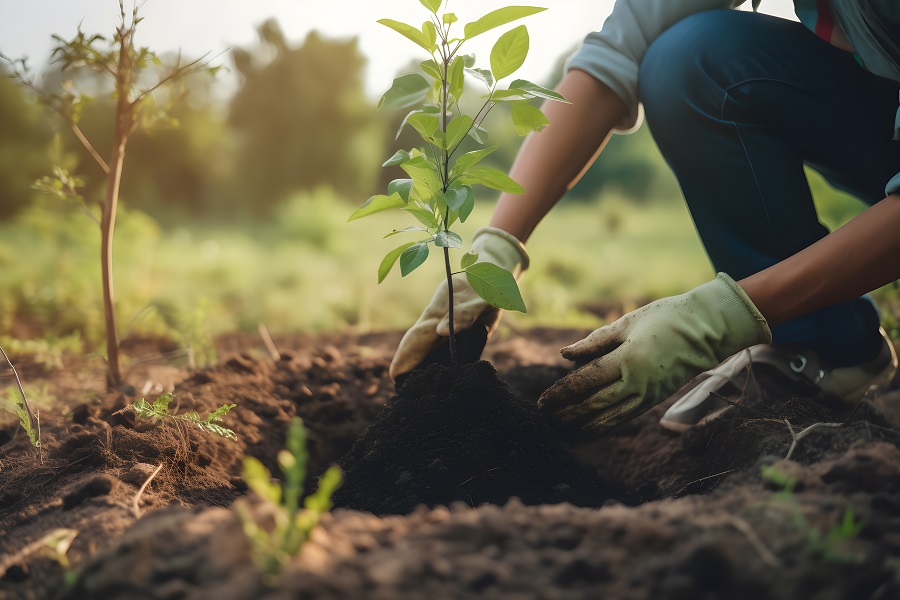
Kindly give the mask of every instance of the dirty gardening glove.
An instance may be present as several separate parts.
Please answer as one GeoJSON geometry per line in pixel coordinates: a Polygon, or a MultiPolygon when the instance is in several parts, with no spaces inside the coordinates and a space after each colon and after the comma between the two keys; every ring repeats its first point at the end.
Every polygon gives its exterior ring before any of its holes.
{"type": "MultiPolygon", "coordinates": [[[[446,279],[441,281],[431,301],[417,321],[406,333],[401,341],[390,367],[390,375],[393,380],[417,367],[434,348],[438,347],[449,335],[448,296],[446,279]]],[[[489,262],[509,271],[517,278],[529,266],[529,259],[523,244],[508,232],[492,227],[485,227],[475,231],[470,252],[478,255],[477,262],[489,262]]],[[[501,312],[483,300],[468,283],[465,274],[457,274],[453,276],[454,300],[454,330],[458,332],[469,328],[476,323],[483,324],[487,328],[489,336],[498,327],[501,312]]]]}
{"type": "Polygon", "coordinates": [[[682,295],[660,299],[625,315],[610,325],[598,329],[583,340],[560,350],[564,357],[583,365],[557,382],[540,397],[539,405],[545,415],[565,429],[585,437],[594,437],[617,424],[640,414],[662,401],[697,374],[714,367],[731,355],[753,345],[771,342],[771,333],[766,321],[743,290],[726,274],[720,272],[715,279],[682,295]]]}

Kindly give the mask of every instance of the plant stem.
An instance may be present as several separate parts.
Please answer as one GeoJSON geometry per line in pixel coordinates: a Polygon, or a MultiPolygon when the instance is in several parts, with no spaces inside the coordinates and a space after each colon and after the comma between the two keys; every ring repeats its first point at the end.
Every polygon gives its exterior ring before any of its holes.
{"type": "MultiPolygon", "coordinates": [[[[444,253],[446,276],[448,287],[448,310],[450,365],[454,369],[457,365],[456,338],[454,319],[454,295],[452,273],[448,247],[443,247],[444,253]]],[[[450,58],[442,51],[443,56],[441,118],[441,129],[444,134],[443,139],[446,140],[448,106],[448,91],[449,87],[448,76],[450,58]]],[[[445,194],[449,186],[449,167],[450,153],[448,149],[444,148],[443,153],[442,175],[443,191],[445,194]]],[[[449,206],[445,212],[443,225],[445,232],[449,231],[449,206]]]]}

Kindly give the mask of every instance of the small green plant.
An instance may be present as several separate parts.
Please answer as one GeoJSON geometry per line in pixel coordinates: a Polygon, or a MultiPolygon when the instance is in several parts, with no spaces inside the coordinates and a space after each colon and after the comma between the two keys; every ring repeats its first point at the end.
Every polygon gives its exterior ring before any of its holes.
{"type": "Polygon", "coordinates": [[[306,472],[307,455],[306,448],[306,433],[301,419],[296,417],[291,420],[287,436],[287,448],[278,453],[278,462],[284,478],[281,484],[272,480],[271,474],[261,462],[253,457],[245,457],[243,464],[243,478],[249,487],[265,502],[274,508],[275,524],[271,531],[264,529],[253,519],[245,505],[238,503],[237,508],[246,534],[252,543],[254,561],[268,577],[276,576],[287,561],[297,555],[319,521],[321,514],[328,512],[332,506],[331,497],[341,482],[341,472],[338,466],[331,466],[320,478],[317,490],[300,504],[306,472]]]}
{"type": "Polygon", "coordinates": [[[110,153],[105,160],[79,126],[80,116],[95,99],[77,90],[70,80],[64,80],[59,92],[48,93],[34,79],[24,59],[13,59],[0,55],[11,66],[12,77],[37,94],[38,98],[61,117],[94,160],[106,179],[105,195],[99,200],[100,210],[99,218],[91,211],[80,191],[85,179],[61,167],[56,167],[52,176],[43,177],[33,185],[36,189],[57,197],[71,199],[99,226],[101,237],[101,275],[108,360],[107,383],[111,389],[122,385],[113,283],[113,240],[127,145],[133,134],[141,128],[148,129],[171,123],[166,107],[159,104],[155,97],[157,91],[196,72],[205,71],[214,75],[218,68],[207,66],[204,57],[182,65],[180,54],[177,63],[161,71],[155,83],[144,85],[148,71],[158,70],[163,63],[148,47],[140,47],[135,44],[136,28],[143,19],[137,15],[142,3],[135,2],[130,13],[125,9],[124,0],[119,0],[119,24],[111,37],[84,33],[80,28],[70,41],[54,34],[57,45],[51,55],[64,76],[71,70],[86,69],[110,79],[112,95],[116,102],[110,153]]]}
{"type": "Polygon", "coordinates": [[[198,412],[194,411],[179,415],[170,414],[168,407],[173,398],[173,394],[165,393],[158,397],[152,405],[142,398],[130,406],[139,418],[155,422],[161,419],[170,419],[192,423],[203,430],[237,442],[237,436],[233,431],[218,424],[223,418],[236,404],[226,404],[218,408],[204,419],[201,418],[198,412]]]}
{"type": "Polygon", "coordinates": [[[865,526],[864,520],[855,518],[852,506],[848,506],[840,519],[825,535],[819,527],[810,525],[794,492],[797,481],[796,477],[786,474],[775,465],[767,465],[760,468],[763,480],[781,488],[773,497],[787,507],[793,518],[793,525],[799,532],[805,532],[806,538],[805,542],[807,551],[815,558],[828,562],[854,563],[859,560],[859,556],[847,554],[844,550],[845,543],[856,538],[865,526]]]}
{"type": "Polygon", "coordinates": [[[862,519],[856,520],[852,506],[848,506],[840,520],[830,529],[828,533],[823,535],[821,529],[814,527],[810,528],[807,543],[807,549],[813,556],[826,562],[837,563],[855,563],[859,561],[860,557],[854,554],[849,554],[843,549],[846,542],[856,539],[865,526],[865,521],[862,519]]]}
{"type": "MultiPolygon", "coordinates": [[[[431,57],[420,63],[423,74],[414,73],[398,76],[379,102],[379,108],[405,109],[419,105],[406,115],[396,136],[409,124],[421,137],[425,149],[399,150],[384,163],[385,167],[399,165],[409,178],[393,180],[387,187],[387,194],[372,196],[349,217],[350,221],[390,209],[400,209],[413,217],[419,224],[388,233],[385,237],[410,233],[422,236],[420,240],[406,243],[387,253],[378,270],[378,281],[382,282],[398,261],[403,278],[427,260],[431,244],[442,249],[448,286],[451,363],[456,363],[453,302],[453,274],[449,250],[462,248],[462,237],[450,229],[456,221],[464,222],[474,209],[475,195],[472,186],[477,184],[506,193],[521,194],[525,190],[502,171],[478,164],[497,149],[498,145],[489,146],[454,157],[467,137],[484,147],[489,136],[482,123],[494,105],[505,104],[510,107],[514,125],[519,136],[542,130],[549,122],[540,109],[530,103],[537,98],[567,103],[559,93],[522,79],[512,81],[506,89],[498,89],[499,82],[510,76],[522,66],[528,53],[530,40],[527,27],[520,25],[501,35],[490,52],[490,69],[475,68],[475,55],[458,53],[466,42],[484,33],[547,9],[527,6],[509,6],[495,10],[464,26],[461,38],[450,34],[459,18],[452,12],[439,14],[443,0],[418,0],[431,14],[420,28],[387,18],[378,21],[422,48],[431,57]],[[464,115],[459,102],[464,92],[466,74],[488,88],[482,106],[474,116],[464,115]]],[[[478,262],[477,254],[465,253],[460,260],[460,268],[472,288],[488,303],[498,308],[527,312],[513,274],[489,262],[478,262]]]]}
{"type": "Polygon", "coordinates": [[[19,394],[17,397],[14,390],[10,392],[10,402],[15,408],[15,412],[18,417],[21,426],[27,435],[32,446],[41,452],[41,463],[42,461],[42,449],[40,439],[40,428],[39,413],[33,413],[28,405],[27,397],[17,372],[13,364],[1,346],[0,346],[0,352],[13,373],[17,384],[19,394]]]}
{"type": "Polygon", "coordinates": [[[761,475],[763,480],[781,488],[776,497],[785,498],[791,498],[797,482],[796,477],[787,474],[780,470],[774,465],[764,465],[761,469],[761,475]]]}
{"type": "Polygon", "coordinates": [[[79,532],[73,529],[58,528],[51,531],[39,539],[29,544],[13,555],[0,558],[0,577],[3,577],[10,568],[19,564],[23,564],[35,556],[45,556],[55,561],[66,570],[70,569],[70,562],[67,555],[68,549],[79,532]]]}

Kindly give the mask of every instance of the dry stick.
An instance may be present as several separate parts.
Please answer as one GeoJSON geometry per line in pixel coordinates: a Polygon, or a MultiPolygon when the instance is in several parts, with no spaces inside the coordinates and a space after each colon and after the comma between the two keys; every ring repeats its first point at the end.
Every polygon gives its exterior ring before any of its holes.
{"type": "Polygon", "coordinates": [[[777,569],[781,567],[781,562],[775,554],[770,551],[755,532],[746,521],[736,516],[731,516],[728,521],[736,529],[743,534],[751,545],[757,552],[762,560],[768,565],[777,569]]]}
{"type": "Polygon", "coordinates": [[[736,471],[738,469],[732,469],[725,471],[695,480],[688,483],[681,488],[670,496],[668,497],[676,497],[692,485],[703,481],[717,477],[723,476],[736,471]]]}
{"type": "Polygon", "coordinates": [[[264,344],[269,355],[272,360],[277,362],[281,358],[281,354],[278,350],[273,341],[267,328],[263,322],[259,322],[258,326],[258,330],[264,344]]]}
{"type": "Polygon", "coordinates": [[[140,514],[139,501],[143,493],[150,483],[160,471],[163,465],[161,462],[152,474],[151,474],[143,484],[133,499],[132,512],[136,518],[140,518],[140,514]]]}
{"type": "Polygon", "coordinates": [[[818,422],[811,425],[797,433],[795,433],[793,428],[788,419],[784,419],[785,424],[786,423],[792,437],[792,443],[784,460],[789,460],[797,446],[799,441],[801,440],[814,430],[820,426],[831,427],[841,427],[842,423],[830,423],[818,422]]]}

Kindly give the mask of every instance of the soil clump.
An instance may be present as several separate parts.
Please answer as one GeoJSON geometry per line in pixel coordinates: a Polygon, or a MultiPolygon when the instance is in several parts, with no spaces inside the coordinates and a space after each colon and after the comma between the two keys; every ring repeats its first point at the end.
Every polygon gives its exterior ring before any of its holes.
{"type": "Polygon", "coordinates": [[[568,502],[580,506],[598,506],[613,494],[612,486],[599,480],[589,469],[564,450],[552,431],[533,409],[516,398],[489,363],[482,361],[453,369],[435,364],[411,374],[400,387],[390,406],[366,432],[340,464],[344,472],[344,482],[335,496],[335,506],[368,511],[378,515],[411,513],[419,503],[431,507],[459,501],[475,507],[485,503],[504,504],[514,496],[528,505],[568,502]]]}

